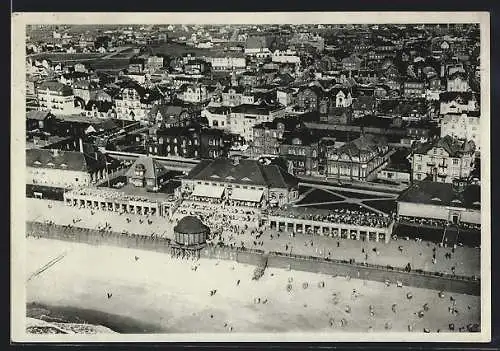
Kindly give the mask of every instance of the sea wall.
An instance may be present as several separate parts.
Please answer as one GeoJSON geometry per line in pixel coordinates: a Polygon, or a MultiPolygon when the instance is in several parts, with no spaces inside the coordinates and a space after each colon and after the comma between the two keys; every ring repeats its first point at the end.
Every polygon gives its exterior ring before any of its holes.
{"type": "MultiPolygon", "coordinates": [[[[354,263],[338,260],[328,260],[316,257],[285,254],[286,253],[270,252],[267,258],[268,267],[288,269],[339,276],[348,276],[356,278],[382,282],[388,281],[392,283],[401,282],[406,286],[410,286],[461,293],[472,295],[480,295],[480,280],[467,277],[451,276],[438,273],[419,271],[406,272],[400,268],[384,266],[354,263]]],[[[164,253],[170,253],[170,240],[163,238],[152,238],[152,237],[114,232],[104,232],[87,228],[59,226],[36,222],[26,222],[26,235],[30,236],[85,243],[93,245],[106,245],[146,250],[164,253]]],[[[200,256],[205,258],[229,260],[245,264],[260,265],[265,260],[264,251],[260,250],[213,246],[209,245],[200,251],[200,256]]]]}
{"type": "Polygon", "coordinates": [[[369,265],[344,262],[337,260],[327,260],[315,257],[311,257],[272,252],[268,256],[268,266],[271,267],[319,273],[337,276],[342,276],[381,282],[389,282],[393,284],[399,281],[405,286],[410,286],[461,293],[472,295],[480,295],[480,279],[475,280],[467,277],[450,277],[436,273],[426,272],[422,271],[406,272],[402,269],[388,266],[369,265]]]}

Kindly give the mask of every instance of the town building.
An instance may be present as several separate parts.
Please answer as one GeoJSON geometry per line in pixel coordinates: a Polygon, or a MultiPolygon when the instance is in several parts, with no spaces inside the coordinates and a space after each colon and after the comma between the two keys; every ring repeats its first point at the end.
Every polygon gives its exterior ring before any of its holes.
{"type": "Polygon", "coordinates": [[[447,136],[425,143],[419,143],[410,156],[412,171],[412,180],[424,180],[428,179],[435,182],[451,183],[455,179],[469,177],[474,169],[475,163],[475,154],[476,148],[473,141],[464,142],[447,135],[447,136]]]}
{"type": "Polygon", "coordinates": [[[326,174],[328,178],[365,181],[370,180],[375,177],[379,169],[383,167],[387,162],[390,155],[388,143],[385,137],[368,134],[363,134],[357,139],[346,143],[341,146],[329,149],[326,156],[327,160],[326,174]]]}
{"type": "Polygon", "coordinates": [[[212,56],[205,56],[205,60],[210,64],[213,71],[223,71],[242,70],[246,69],[247,64],[245,56],[239,53],[229,53],[223,52],[225,53],[217,53],[212,56]]]}
{"type": "Polygon", "coordinates": [[[421,98],[425,96],[425,83],[420,81],[407,81],[403,83],[403,95],[408,98],[421,98]]]}
{"type": "Polygon", "coordinates": [[[444,115],[441,121],[441,137],[449,136],[466,141],[472,140],[476,147],[477,151],[480,151],[480,138],[481,134],[480,123],[480,117],[478,113],[466,113],[456,114],[450,113],[445,115],[444,115]]]}
{"type": "Polygon", "coordinates": [[[160,104],[162,100],[162,96],[158,91],[145,89],[136,83],[129,82],[121,88],[118,94],[114,99],[116,110],[117,118],[126,120],[139,121],[147,124],[148,114],[149,110],[156,104],[160,104]]]}
{"type": "Polygon", "coordinates": [[[237,106],[242,104],[242,98],[245,94],[246,89],[242,86],[228,86],[223,89],[222,94],[222,106],[237,106]]]}
{"type": "Polygon", "coordinates": [[[75,97],[72,88],[69,86],[58,82],[50,81],[46,81],[38,85],[37,89],[37,97],[40,110],[46,110],[56,115],[66,115],[81,113],[81,109],[75,105],[75,97]]]}
{"type": "Polygon", "coordinates": [[[300,58],[297,54],[297,52],[290,50],[283,51],[279,50],[275,50],[271,56],[272,62],[281,63],[290,63],[301,66],[300,65],[300,61],[301,62],[300,58]]]}
{"type": "Polygon", "coordinates": [[[280,144],[284,141],[285,133],[292,131],[300,126],[300,120],[292,118],[277,118],[270,122],[265,122],[258,124],[253,127],[253,135],[252,154],[255,156],[269,155],[274,156],[278,156],[280,153],[280,144]]]}
{"type": "Polygon", "coordinates": [[[165,127],[163,124],[160,128],[156,129],[155,134],[146,143],[146,149],[151,154],[161,156],[170,156],[188,158],[198,158],[211,159],[225,156],[225,148],[223,136],[223,132],[216,129],[201,128],[198,126],[187,126],[165,127]]]}
{"type": "Polygon", "coordinates": [[[37,130],[51,132],[52,126],[55,122],[55,116],[51,112],[47,111],[43,111],[31,110],[26,113],[26,131],[30,131],[37,130]]]}
{"type": "Polygon", "coordinates": [[[179,89],[179,94],[177,95],[179,99],[187,103],[197,104],[209,102],[210,100],[210,96],[207,87],[203,85],[199,84],[183,84],[179,89]]]}
{"type": "Polygon", "coordinates": [[[285,110],[284,106],[278,105],[269,105],[265,103],[261,103],[260,105],[243,104],[232,108],[230,115],[230,120],[229,129],[231,133],[238,134],[244,138],[247,142],[253,140],[253,128],[254,126],[263,122],[271,122],[276,118],[285,116],[285,110]]]}
{"type": "Polygon", "coordinates": [[[352,56],[346,57],[341,60],[342,68],[345,71],[359,71],[361,67],[362,59],[354,55],[350,55],[352,56]]]}
{"type": "Polygon", "coordinates": [[[451,113],[466,113],[479,110],[479,104],[475,94],[469,91],[470,92],[445,92],[441,93],[439,97],[440,109],[440,115],[443,115],[451,113]]]}
{"type": "Polygon", "coordinates": [[[181,106],[171,105],[158,104],[153,106],[148,113],[148,119],[150,122],[158,124],[158,125],[163,124],[168,128],[169,127],[180,126],[185,125],[188,120],[190,120],[191,115],[189,110],[185,107],[181,106]]]}
{"type": "Polygon", "coordinates": [[[470,89],[467,78],[466,73],[460,71],[456,71],[447,78],[447,89],[445,89],[449,92],[466,92],[470,90],[470,89]]]}
{"type": "Polygon", "coordinates": [[[155,72],[163,68],[164,64],[164,58],[160,56],[151,56],[147,58],[145,65],[145,71],[150,73],[155,72]]]}

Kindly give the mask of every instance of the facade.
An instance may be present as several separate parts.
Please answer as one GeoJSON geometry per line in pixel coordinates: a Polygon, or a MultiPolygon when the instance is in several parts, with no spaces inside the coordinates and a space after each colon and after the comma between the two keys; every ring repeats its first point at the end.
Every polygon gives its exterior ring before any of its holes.
{"type": "Polygon", "coordinates": [[[270,122],[265,122],[258,124],[253,127],[253,137],[252,154],[255,156],[269,155],[278,156],[280,153],[280,146],[285,137],[285,133],[293,130],[299,126],[300,124],[299,120],[277,118],[270,122]]]}
{"type": "Polygon", "coordinates": [[[475,95],[471,92],[445,92],[440,94],[439,98],[440,106],[440,115],[443,115],[451,113],[456,113],[460,114],[479,110],[479,105],[475,95]]]}
{"type": "Polygon", "coordinates": [[[411,155],[410,159],[412,170],[412,176],[413,180],[422,180],[429,179],[435,182],[452,183],[453,179],[464,178],[468,178],[474,169],[475,157],[475,144],[471,141],[465,142],[455,139],[450,136],[446,136],[433,142],[418,144],[416,148],[411,155]]]}
{"type": "Polygon", "coordinates": [[[148,152],[154,155],[165,156],[171,156],[189,158],[200,158],[211,159],[224,156],[225,150],[224,145],[223,134],[220,130],[208,129],[192,126],[184,127],[172,127],[168,128],[162,127],[157,129],[155,134],[152,139],[147,142],[147,148],[148,152]]]}
{"type": "Polygon", "coordinates": [[[209,93],[206,87],[200,84],[184,84],[180,87],[178,97],[183,101],[189,103],[205,103],[210,101],[209,93]]]}
{"type": "Polygon", "coordinates": [[[201,112],[201,116],[207,118],[209,127],[224,130],[230,130],[230,123],[231,107],[222,106],[220,107],[208,107],[201,112]]]}
{"type": "Polygon", "coordinates": [[[150,72],[155,72],[163,68],[164,62],[164,61],[163,57],[159,56],[152,56],[148,57],[146,62],[145,65],[145,71],[150,72]]]}
{"type": "Polygon", "coordinates": [[[259,206],[282,206],[298,198],[298,180],[276,165],[264,165],[255,160],[243,160],[217,159],[210,161],[202,161],[196,166],[191,171],[186,177],[181,180],[182,192],[186,194],[196,194],[213,197],[224,198],[231,201],[246,203],[253,203],[259,206]]]}
{"type": "Polygon", "coordinates": [[[242,104],[242,98],[244,94],[245,90],[245,88],[240,86],[228,86],[223,89],[222,94],[222,105],[225,106],[237,106],[242,104]]]}
{"type": "Polygon", "coordinates": [[[341,60],[342,68],[345,71],[359,71],[361,67],[362,60],[358,57],[354,55],[345,58],[341,60]]]}
{"type": "Polygon", "coordinates": [[[98,89],[98,87],[97,83],[91,82],[87,80],[80,80],[82,81],[77,81],[72,84],[73,93],[75,97],[81,98],[85,103],[86,104],[90,101],[92,97],[98,89]]]}
{"type": "Polygon", "coordinates": [[[362,134],[359,138],[345,144],[337,148],[330,148],[326,154],[327,162],[326,173],[327,177],[332,178],[355,180],[365,181],[369,180],[375,176],[379,168],[386,164],[389,158],[389,149],[386,138],[374,135],[362,134]]]}
{"type": "Polygon", "coordinates": [[[161,97],[156,94],[152,91],[149,91],[136,84],[129,84],[121,89],[119,93],[115,98],[115,102],[117,118],[120,119],[135,121],[147,122],[149,110],[156,104],[161,103],[161,97]]]}
{"type": "Polygon", "coordinates": [[[108,173],[114,172],[118,167],[117,162],[102,154],[97,152],[90,154],[74,151],[69,151],[42,149],[26,149],[26,184],[63,188],[74,188],[89,185],[100,180],[106,179],[108,173]],[[105,164],[108,160],[108,165],[105,164]]]}
{"type": "Polygon", "coordinates": [[[425,84],[424,82],[416,81],[408,81],[403,83],[403,94],[405,97],[412,98],[419,98],[424,97],[425,93],[425,84]]]}
{"type": "Polygon", "coordinates": [[[467,79],[466,74],[460,71],[457,71],[450,75],[447,80],[447,89],[445,89],[449,92],[466,92],[470,90],[470,88],[467,79]]]}
{"type": "Polygon", "coordinates": [[[290,63],[294,64],[299,65],[301,61],[300,58],[295,51],[289,50],[283,51],[277,50],[275,51],[274,51],[271,58],[272,62],[283,63],[290,63]]]}
{"type": "Polygon", "coordinates": [[[314,137],[309,130],[304,129],[302,130],[296,130],[287,134],[285,139],[280,146],[280,155],[288,162],[288,171],[294,175],[317,175],[319,171],[319,138],[314,137]]]}
{"type": "Polygon", "coordinates": [[[159,185],[163,183],[167,174],[167,170],[159,163],[150,156],[140,156],[129,169],[126,174],[127,182],[135,187],[143,188],[150,191],[156,191],[159,189],[159,185]]]}
{"type": "Polygon", "coordinates": [[[443,115],[441,122],[441,137],[444,137],[448,135],[455,138],[467,141],[472,140],[476,146],[476,150],[480,151],[480,119],[479,115],[475,114],[468,114],[464,113],[460,114],[450,114],[443,115]]]}
{"type": "Polygon", "coordinates": [[[211,66],[214,71],[245,70],[247,64],[246,59],[243,55],[230,55],[226,54],[221,56],[205,57],[205,59],[211,66]]]}
{"type": "Polygon", "coordinates": [[[263,122],[271,122],[276,118],[285,116],[285,107],[278,105],[276,106],[264,104],[256,105],[242,104],[244,105],[237,106],[232,109],[230,116],[230,132],[242,136],[247,141],[253,140],[253,128],[254,126],[263,122]]]}
{"type": "MultiPolygon", "coordinates": [[[[433,219],[441,223],[443,227],[452,224],[460,226],[474,227],[479,231],[481,225],[481,216],[480,203],[481,199],[480,186],[468,184],[462,181],[456,181],[452,183],[439,183],[428,181],[416,182],[398,198],[397,213],[403,223],[406,219],[433,219]]],[[[476,234],[480,236],[480,231],[476,234]]]]}
{"type": "Polygon", "coordinates": [[[78,113],[82,110],[76,107],[75,106],[75,97],[72,88],[69,86],[58,82],[46,81],[37,86],[37,96],[40,110],[47,110],[56,115],[66,115],[78,113]]]}

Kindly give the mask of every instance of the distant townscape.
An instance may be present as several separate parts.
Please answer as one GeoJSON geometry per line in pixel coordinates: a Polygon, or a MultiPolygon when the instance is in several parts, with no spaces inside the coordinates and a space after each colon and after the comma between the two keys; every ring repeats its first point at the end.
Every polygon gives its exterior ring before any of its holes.
{"type": "Polygon", "coordinates": [[[28,302],[44,305],[42,314],[29,307],[30,330],[62,333],[135,332],[230,332],[335,331],[476,332],[480,330],[481,162],[480,24],[337,25],[31,25],[26,30],[26,177],[28,257],[28,302]],[[67,318],[77,312],[58,312],[51,318],[51,305],[73,306],[137,319],[137,329],[129,322],[110,324],[111,317],[67,318]],[[95,328],[69,326],[93,323],[95,328]],[[168,302],[156,300],[168,293],[168,302]],[[141,309],[144,304],[154,306],[153,310],[141,309]],[[184,301],[178,295],[191,295],[184,301]]]}

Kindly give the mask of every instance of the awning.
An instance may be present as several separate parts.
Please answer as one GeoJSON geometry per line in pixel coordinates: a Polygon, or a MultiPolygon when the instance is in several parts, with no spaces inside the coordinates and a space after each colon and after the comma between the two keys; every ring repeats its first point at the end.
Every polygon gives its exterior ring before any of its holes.
{"type": "Polygon", "coordinates": [[[196,185],[194,190],[192,194],[194,196],[204,197],[217,198],[221,198],[224,191],[224,187],[217,186],[201,185],[196,185]]]}
{"type": "Polygon", "coordinates": [[[244,189],[242,188],[233,188],[230,197],[231,200],[243,201],[254,202],[260,202],[262,198],[263,194],[263,190],[244,189]]]}

